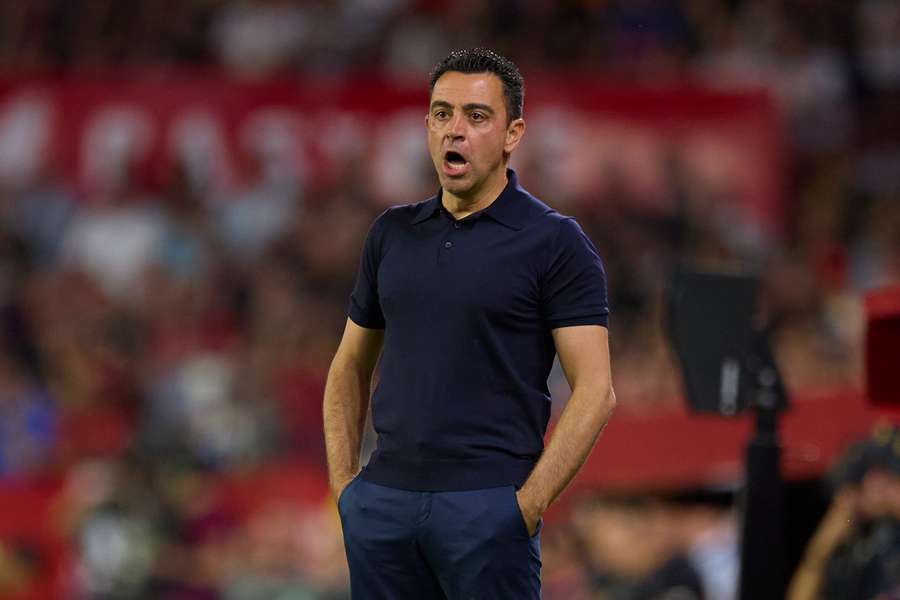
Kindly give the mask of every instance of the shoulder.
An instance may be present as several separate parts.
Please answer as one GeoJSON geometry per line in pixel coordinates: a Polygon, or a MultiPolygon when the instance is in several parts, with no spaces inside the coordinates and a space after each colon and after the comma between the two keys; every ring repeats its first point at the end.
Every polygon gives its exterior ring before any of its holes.
{"type": "Polygon", "coordinates": [[[401,225],[408,225],[423,213],[433,209],[436,201],[436,195],[429,198],[418,202],[390,206],[379,215],[375,221],[375,225],[382,227],[401,225]]]}
{"type": "Polygon", "coordinates": [[[584,236],[584,232],[574,217],[561,213],[534,196],[527,193],[520,197],[523,208],[523,212],[527,217],[528,226],[532,227],[548,236],[552,240],[570,240],[584,236]]]}
{"type": "Polygon", "coordinates": [[[547,259],[551,263],[563,257],[582,256],[592,258],[599,258],[599,254],[595,246],[578,222],[575,217],[561,213],[535,198],[530,204],[534,216],[530,221],[529,226],[533,227],[534,237],[540,239],[547,259]]]}
{"type": "Polygon", "coordinates": [[[389,207],[376,217],[372,223],[369,234],[370,237],[378,237],[382,236],[388,231],[411,221],[416,213],[414,208],[422,203],[399,205],[389,207]]]}
{"type": "Polygon", "coordinates": [[[558,222],[562,215],[553,208],[535,196],[520,187],[514,201],[515,208],[513,214],[518,225],[524,229],[529,229],[533,232],[544,232],[556,229],[558,222]]]}
{"type": "Polygon", "coordinates": [[[575,217],[564,215],[557,213],[557,218],[555,219],[556,239],[562,243],[578,240],[587,239],[585,232],[575,218],[575,217]]]}
{"type": "Polygon", "coordinates": [[[418,217],[434,207],[435,197],[433,197],[419,202],[392,206],[387,208],[375,219],[370,227],[366,240],[366,246],[378,249],[379,253],[383,253],[390,244],[391,240],[403,235],[403,232],[409,230],[418,217]]]}

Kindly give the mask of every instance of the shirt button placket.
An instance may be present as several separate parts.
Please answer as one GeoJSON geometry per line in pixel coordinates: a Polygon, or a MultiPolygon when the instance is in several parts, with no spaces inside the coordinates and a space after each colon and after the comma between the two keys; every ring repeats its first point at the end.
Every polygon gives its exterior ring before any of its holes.
{"type": "Polygon", "coordinates": [[[454,236],[455,232],[461,229],[461,224],[458,222],[453,222],[452,228],[445,230],[446,236],[442,242],[439,252],[439,263],[445,262],[449,257],[449,252],[453,250],[454,242],[450,238],[454,236]]]}

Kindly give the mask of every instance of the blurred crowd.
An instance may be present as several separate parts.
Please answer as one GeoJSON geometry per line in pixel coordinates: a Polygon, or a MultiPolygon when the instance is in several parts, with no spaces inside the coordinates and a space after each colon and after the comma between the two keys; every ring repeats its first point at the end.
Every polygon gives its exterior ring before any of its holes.
{"type": "Polygon", "coordinates": [[[891,600],[900,596],[900,474],[900,429],[885,425],[876,428],[871,438],[854,444],[837,463],[831,472],[832,499],[829,507],[811,538],[791,581],[787,596],[788,600],[813,600],[817,598],[874,598],[891,600]]]}
{"type": "MultiPolygon", "coordinates": [[[[321,186],[272,176],[251,160],[240,187],[224,198],[196,183],[176,164],[162,190],[147,190],[125,169],[111,185],[82,198],[53,171],[0,189],[0,477],[8,481],[54,472],[66,482],[54,513],[69,544],[63,585],[76,598],[347,598],[337,518],[328,502],[302,507],[271,503],[248,515],[229,509],[212,493],[210,479],[278,461],[322,468],[321,403],[324,376],[341,331],[362,238],[380,208],[367,197],[364,176],[350,162],[321,186]]],[[[791,389],[858,387],[861,381],[862,291],[900,281],[900,3],[893,0],[647,0],[448,2],[437,0],[150,0],[126,3],[109,0],[0,1],[0,65],[7,72],[214,69],[249,78],[313,73],[323,77],[369,70],[420,78],[453,46],[485,45],[505,53],[529,73],[564,69],[652,85],[686,80],[717,88],[764,87],[782,109],[786,172],[783,232],[765,235],[736,221],[673,163],[667,181],[674,211],[643,213],[614,182],[590,203],[561,200],[597,244],[610,274],[614,373],[621,411],[661,411],[678,400],[680,381],[660,326],[666,272],[677,259],[704,264],[750,264],[764,273],[764,303],[780,367],[791,389]]],[[[737,571],[735,518],[729,494],[712,498],[599,496],[582,499],[545,538],[546,597],[606,600],[681,598],[732,599],[737,571]]],[[[0,544],[0,597],[48,574],[40,558],[27,544],[0,544]]],[[[553,205],[553,192],[537,189],[553,205]]]]}

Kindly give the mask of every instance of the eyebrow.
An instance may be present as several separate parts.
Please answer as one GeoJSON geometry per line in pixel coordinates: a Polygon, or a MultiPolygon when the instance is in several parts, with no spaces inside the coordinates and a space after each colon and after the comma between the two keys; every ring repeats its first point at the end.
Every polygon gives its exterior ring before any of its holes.
{"type": "MultiPolygon", "coordinates": [[[[494,109],[488,105],[477,103],[469,103],[462,106],[463,110],[469,112],[476,110],[478,110],[492,114],[495,114],[494,109]]],[[[442,100],[434,100],[430,106],[430,110],[440,107],[443,108],[453,108],[450,103],[442,100]]]]}

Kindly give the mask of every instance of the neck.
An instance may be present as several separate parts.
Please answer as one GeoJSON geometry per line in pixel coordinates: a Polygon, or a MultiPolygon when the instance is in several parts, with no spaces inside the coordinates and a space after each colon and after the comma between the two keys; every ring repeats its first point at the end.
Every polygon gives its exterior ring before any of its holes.
{"type": "Polygon", "coordinates": [[[443,190],[441,200],[444,208],[457,220],[464,218],[469,215],[485,209],[495,201],[507,184],[508,180],[505,167],[495,175],[486,180],[483,185],[469,195],[462,196],[443,190]]]}

